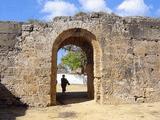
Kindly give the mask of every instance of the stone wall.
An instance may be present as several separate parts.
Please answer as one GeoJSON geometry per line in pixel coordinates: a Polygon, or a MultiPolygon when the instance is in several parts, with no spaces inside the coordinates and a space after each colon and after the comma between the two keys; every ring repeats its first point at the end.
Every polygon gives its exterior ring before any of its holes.
{"type": "Polygon", "coordinates": [[[159,74],[160,70],[159,65],[159,51],[160,35],[159,37],[160,29],[160,20],[155,20],[148,18],[122,18],[121,20],[116,22],[118,24],[112,24],[111,31],[112,31],[105,39],[104,48],[105,53],[103,53],[104,56],[102,61],[104,66],[102,75],[104,80],[102,84],[103,92],[103,103],[126,103],[149,102],[159,101],[160,88],[159,90],[160,85],[159,74]]]}
{"type": "MultiPolygon", "coordinates": [[[[0,28],[1,62],[0,66],[1,74],[1,84],[9,91],[20,101],[30,106],[47,106],[56,103],[56,84],[54,79],[56,76],[56,70],[53,70],[56,59],[56,48],[58,49],[64,40],[70,39],[67,37],[83,37],[88,40],[93,48],[94,54],[94,88],[95,94],[94,99],[98,102],[104,104],[138,103],[141,102],[151,102],[160,101],[160,55],[159,57],[160,51],[160,20],[156,19],[139,17],[121,17],[114,15],[103,13],[91,13],[87,14],[77,15],[73,17],[57,17],[51,22],[44,24],[29,24],[25,23],[21,25],[20,23],[10,23],[0,22],[0,28]],[[89,34],[95,35],[95,40],[90,40],[89,34]],[[76,33],[74,35],[74,28],[76,33]],[[69,31],[73,29],[73,32],[69,31]]],[[[12,103],[13,99],[9,99],[7,103],[12,103]]],[[[3,99],[0,95],[0,100],[3,99]]]]}
{"type": "Polygon", "coordinates": [[[12,79],[15,73],[13,69],[15,66],[14,62],[14,57],[19,51],[18,47],[15,46],[18,41],[18,36],[21,36],[21,25],[20,23],[10,22],[0,22],[0,105],[4,105],[4,104],[8,105],[17,104],[21,104],[17,95],[16,97],[14,94],[13,86],[14,87],[16,83],[16,79],[14,82],[12,79]]]}

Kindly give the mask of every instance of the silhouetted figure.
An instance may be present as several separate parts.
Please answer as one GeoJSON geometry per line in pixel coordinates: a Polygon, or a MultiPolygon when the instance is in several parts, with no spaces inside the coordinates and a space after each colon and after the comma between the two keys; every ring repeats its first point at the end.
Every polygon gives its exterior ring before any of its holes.
{"type": "Polygon", "coordinates": [[[62,75],[61,82],[62,92],[65,93],[67,84],[70,85],[70,84],[66,78],[65,79],[65,75],[62,75]]]}

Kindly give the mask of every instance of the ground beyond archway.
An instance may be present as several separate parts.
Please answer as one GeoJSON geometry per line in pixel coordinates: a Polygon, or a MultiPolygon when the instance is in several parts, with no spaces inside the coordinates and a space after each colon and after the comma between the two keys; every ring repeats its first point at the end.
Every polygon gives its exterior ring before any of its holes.
{"type": "MultiPolygon", "coordinates": [[[[51,87],[51,96],[52,104],[55,104],[56,102],[56,80],[55,82],[57,75],[57,53],[59,49],[66,45],[72,44],[73,45],[79,46],[86,54],[87,60],[86,70],[87,76],[87,91],[88,97],[89,99],[93,99],[95,94],[94,93],[94,72],[97,70],[93,70],[98,68],[94,67],[96,62],[94,60],[94,44],[93,44],[95,40],[95,36],[89,32],[85,30],[77,28],[76,29],[72,29],[65,31],[61,34],[59,36],[54,43],[53,47],[52,60],[52,73],[51,78],[52,76],[51,87]]],[[[96,54],[96,51],[95,52],[96,54]]]]}

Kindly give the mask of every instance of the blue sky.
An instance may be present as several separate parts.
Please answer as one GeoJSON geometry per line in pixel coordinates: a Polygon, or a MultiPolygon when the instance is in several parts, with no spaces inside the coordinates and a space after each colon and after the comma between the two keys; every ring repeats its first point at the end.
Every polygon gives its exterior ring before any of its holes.
{"type": "Polygon", "coordinates": [[[25,21],[29,19],[49,20],[56,16],[63,15],[73,15],[79,11],[89,12],[96,11],[100,11],[113,12],[119,15],[124,16],[135,16],[133,15],[143,16],[160,17],[160,0],[2,0],[0,6],[0,20],[8,20],[21,21],[25,21]]]}

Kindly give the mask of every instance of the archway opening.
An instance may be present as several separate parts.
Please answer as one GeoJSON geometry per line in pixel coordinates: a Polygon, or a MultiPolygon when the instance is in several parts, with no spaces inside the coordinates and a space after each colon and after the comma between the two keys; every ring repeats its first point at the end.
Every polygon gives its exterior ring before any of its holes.
{"type": "Polygon", "coordinates": [[[97,41],[96,42],[96,37],[90,32],[86,30],[78,28],[73,28],[75,29],[70,29],[61,33],[57,38],[54,43],[53,45],[52,56],[52,65],[51,72],[52,70],[51,79],[51,105],[56,105],[57,99],[56,100],[57,88],[57,54],[59,50],[60,49],[65,46],[68,45],[74,45],[79,47],[85,52],[87,60],[86,65],[85,71],[87,76],[87,98],[90,99],[94,99],[95,97],[100,98],[98,95],[95,94],[97,93],[99,93],[97,86],[98,85],[96,82],[96,85],[95,84],[96,81],[93,79],[100,78],[100,63],[101,53],[99,50],[99,45],[97,41]],[[95,92],[95,87],[96,87],[96,93],[95,92]]]}
{"type": "MultiPolygon", "coordinates": [[[[75,45],[71,44],[63,46],[63,48],[60,48],[57,55],[57,87],[57,91],[56,98],[57,104],[64,105],[64,104],[77,103],[87,101],[93,99],[94,95],[94,93],[93,82],[91,82],[87,80],[91,79],[91,74],[93,77],[93,71],[91,73],[88,73],[87,69],[93,69],[93,62],[91,63],[93,56],[93,50],[89,51],[92,52],[90,55],[87,49],[90,49],[89,45],[86,41],[83,45],[85,44],[85,48],[84,46],[83,48],[81,44],[83,43],[77,44],[75,45]],[[63,92],[62,87],[63,86],[62,83],[63,75],[65,75],[65,79],[67,79],[69,83],[69,86],[66,82],[66,90],[67,91],[63,92]],[[88,66],[88,64],[92,64],[92,66],[88,66]],[[60,60],[61,56],[63,58],[60,60]],[[91,83],[92,84],[92,88],[91,85],[91,83]],[[90,95],[93,94],[92,96],[90,95]],[[92,90],[92,94],[91,92],[92,90]]],[[[69,38],[71,41],[71,39],[75,39],[76,40],[78,38],[69,38]]],[[[69,41],[70,40],[67,40],[63,42],[69,41]]],[[[70,43],[74,43],[70,41],[69,44],[70,43]]],[[[83,42],[85,41],[80,41],[83,42]]]]}

